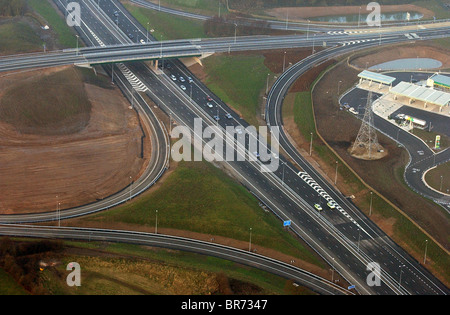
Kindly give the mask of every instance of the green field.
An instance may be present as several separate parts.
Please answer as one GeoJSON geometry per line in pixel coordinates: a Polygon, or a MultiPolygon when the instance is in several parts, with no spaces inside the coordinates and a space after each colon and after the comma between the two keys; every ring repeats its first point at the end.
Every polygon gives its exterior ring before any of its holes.
{"type": "Polygon", "coordinates": [[[7,274],[4,270],[0,268],[0,295],[26,295],[28,294],[21,286],[17,284],[11,276],[7,274]]]}
{"type": "Polygon", "coordinates": [[[104,224],[121,222],[133,225],[143,225],[154,229],[156,222],[156,210],[158,210],[158,229],[165,228],[202,233],[208,235],[214,235],[247,242],[249,241],[250,227],[252,231],[252,243],[255,247],[262,246],[296,257],[316,265],[323,266],[321,262],[305,247],[289,233],[282,228],[282,224],[272,213],[264,211],[258,204],[257,200],[244,187],[227,176],[219,169],[207,162],[180,162],[176,169],[156,191],[142,197],[131,203],[85,219],[104,224]]]}
{"type": "Polygon", "coordinates": [[[435,189],[443,192],[449,194],[450,188],[450,162],[449,162],[442,164],[428,171],[426,175],[425,179],[428,185],[429,185],[435,189]]]}
{"type": "Polygon", "coordinates": [[[18,22],[11,20],[12,21],[0,25],[0,54],[5,55],[27,52],[36,51],[43,51],[43,44],[42,40],[38,37],[34,31],[27,23],[23,22],[18,22]]]}
{"type": "Polygon", "coordinates": [[[227,14],[228,12],[225,1],[221,0],[214,1],[210,0],[161,0],[159,1],[153,0],[152,3],[161,3],[161,7],[162,6],[178,9],[187,12],[208,15],[210,16],[219,15],[219,2],[220,4],[220,14],[227,14]]]}
{"type": "Polygon", "coordinates": [[[205,82],[208,87],[213,93],[219,97],[228,105],[237,110],[250,125],[257,126],[258,124],[256,117],[261,114],[260,105],[262,103],[267,81],[269,74],[269,81],[273,80],[273,73],[265,66],[264,62],[265,58],[261,55],[241,55],[237,54],[231,55],[222,54],[209,57],[203,61],[204,67],[204,71],[208,74],[205,82]]]}
{"type": "MultiPolygon", "coordinates": [[[[56,33],[57,37],[57,41],[60,48],[75,48],[77,44],[76,36],[75,35],[75,31],[69,27],[63,17],[59,15],[55,8],[46,0],[27,0],[30,7],[39,15],[46,20],[52,31],[56,33]]],[[[81,40],[79,44],[81,46],[81,40]]]]}
{"type": "Polygon", "coordinates": [[[40,275],[44,282],[44,287],[53,295],[69,295],[73,294],[82,295],[138,295],[142,294],[151,295],[161,295],[184,294],[193,295],[226,294],[227,292],[217,288],[216,282],[223,278],[227,282],[234,283],[238,282],[242,288],[234,288],[233,294],[313,294],[308,290],[303,288],[295,292],[293,285],[285,279],[260,270],[213,257],[187,252],[145,247],[134,245],[124,244],[77,243],[67,242],[68,246],[74,246],[80,248],[89,248],[89,250],[81,250],[85,254],[77,255],[64,255],[61,260],[61,264],[54,269],[46,270],[40,275]],[[80,287],[68,287],[65,282],[65,276],[67,272],[64,267],[71,261],[77,261],[82,269],[82,282],[80,287]],[[211,292],[211,288],[219,291],[211,292]],[[102,254],[98,255],[99,251],[108,255],[102,254]]]}
{"type": "Polygon", "coordinates": [[[149,30],[149,35],[151,35],[157,40],[168,40],[188,38],[202,38],[206,37],[203,27],[203,23],[198,21],[178,17],[174,15],[143,8],[129,3],[125,1],[121,1],[125,7],[139,22],[142,25],[149,30]],[[154,32],[150,32],[153,28],[154,32]]]}

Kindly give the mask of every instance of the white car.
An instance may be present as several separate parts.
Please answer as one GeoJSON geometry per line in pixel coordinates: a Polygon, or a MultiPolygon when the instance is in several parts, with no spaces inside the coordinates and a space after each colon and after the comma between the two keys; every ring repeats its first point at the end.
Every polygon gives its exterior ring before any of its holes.
{"type": "Polygon", "coordinates": [[[319,204],[315,204],[314,207],[319,211],[323,210],[322,209],[322,208],[319,204]]]}
{"type": "Polygon", "coordinates": [[[209,102],[208,101],[207,105],[209,108],[213,108],[213,104],[209,102]]]}
{"type": "Polygon", "coordinates": [[[331,209],[335,209],[335,207],[336,207],[334,202],[332,201],[331,201],[327,203],[327,206],[331,209]]]}
{"type": "Polygon", "coordinates": [[[186,89],[187,88],[183,85],[181,85],[180,87],[184,92],[186,89]]]}
{"type": "Polygon", "coordinates": [[[171,79],[174,81],[175,81],[178,79],[174,76],[176,75],[171,75],[171,79]]]}

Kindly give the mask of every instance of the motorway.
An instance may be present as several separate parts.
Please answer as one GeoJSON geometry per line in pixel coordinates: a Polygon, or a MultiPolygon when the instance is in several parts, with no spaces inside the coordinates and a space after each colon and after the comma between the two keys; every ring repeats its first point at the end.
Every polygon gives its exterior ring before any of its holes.
{"type": "MultiPolygon", "coordinates": [[[[252,160],[241,162],[222,162],[233,171],[244,185],[282,220],[291,219],[293,223],[290,229],[308,244],[343,276],[348,282],[356,285],[358,292],[365,294],[448,294],[448,289],[381,232],[338,192],[336,192],[306,164],[300,168],[315,178],[322,188],[341,206],[343,211],[324,211],[322,215],[311,206],[315,203],[324,203],[322,196],[298,175],[298,166],[302,165],[300,156],[295,158],[297,165],[292,165],[280,155],[281,167],[274,173],[261,173],[261,162],[252,160]],[[382,285],[373,287],[368,285],[365,281],[367,274],[366,265],[371,262],[379,262],[382,269],[382,285]]],[[[187,126],[194,133],[194,118],[202,118],[205,125],[217,125],[221,128],[228,126],[249,126],[200,82],[177,60],[170,60],[171,68],[166,67],[170,62],[165,62],[164,75],[157,75],[141,62],[125,64],[131,71],[146,87],[145,92],[154,102],[180,125],[187,126]],[[187,84],[190,93],[181,90],[178,82],[170,80],[171,73],[178,78],[191,76],[194,80],[191,85],[187,84]],[[225,117],[225,113],[230,113],[233,118],[216,121],[211,117],[217,114],[221,117],[225,117]],[[213,98],[213,108],[204,107],[209,95],[213,98]]],[[[115,0],[100,5],[102,9],[97,14],[92,2],[89,10],[93,14],[83,16],[84,25],[78,32],[86,43],[110,45],[130,43],[130,39],[123,36],[124,32],[107,27],[107,17],[112,16],[114,10],[119,10],[125,19],[120,26],[124,28],[134,27],[143,37],[146,32],[115,0]],[[100,19],[104,26],[94,26],[100,19]],[[115,37],[115,42],[107,41],[111,36],[115,37]]],[[[298,65],[290,68],[283,76],[289,82],[287,72],[299,67],[307,69],[321,60],[356,49],[366,48],[380,43],[369,41],[334,47],[316,54],[298,65]]],[[[426,37],[445,36],[436,30],[425,30],[420,35],[426,37]]],[[[383,40],[383,44],[407,39],[403,35],[398,35],[389,41],[383,40]]],[[[290,146],[286,143],[281,145],[286,152],[290,146]]],[[[54,216],[48,215],[48,219],[53,220],[54,216]]],[[[276,102],[282,102],[282,95],[276,102]]],[[[66,2],[60,0],[62,7],[66,2]]],[[[267,109],[272,112],[269,104],[267,109]]],[[[292,156],[299,153],[291,152],[292,156]]],[[[276,93],[271,91],[272,97],[276,93]]]]}

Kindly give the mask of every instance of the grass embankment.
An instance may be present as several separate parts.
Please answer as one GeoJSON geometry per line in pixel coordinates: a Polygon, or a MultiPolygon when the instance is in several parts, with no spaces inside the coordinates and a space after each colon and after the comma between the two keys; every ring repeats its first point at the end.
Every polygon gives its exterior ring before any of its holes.
{"type": "Polygon", "coordinates": [[[0,118],[1,120],[14,126],[19,132],[24,133],[47,135],[69,134],[77,132],[84,128],[89,121],[91,106],[86,93],[82,79],[82,71],[75,68],[69,68],[67,69],[46,75],[23,82],[20,86],[16,86],[5,91],[4,95],[0,100],[0,118]]]}
{"type": "Polygon", "coordinates": [[[289,233],[282,229],[282,224],[269,212],[263,211],[255,197],[248,192],[245,188],[227,176],[219,169],[207,162],[181,162],[173,173],[169,175],[160,188],[142,197],[131,203],[85,219],[88,222],[101,222],[102,227],[106,224],[125,223],[134,226],[140,225],[153,230],[156,224],[156,210],[158,210],[158,232],[164,229],[194,232],[214,236],[219,236],[243,242],[244,248],[248,248],[250,228],[252,237],[252,248],[265,247],[289,255],[323,268],[322,263],[305,247],[289,233]]]}
{"type": "Polygon", "coordinates": [[[425,177],[425,179],[428,185],[437,190],[449,194],[450,188],[450,163],[448,162],[443,164],[442,164],[428,171],[425,177]]]}
{"type": "Polygon", "coordinates": [[[202,22],[194,20],[178,17],[174,15],[153,10],[143,8],[132,4],[128,1],[121,1],[125,7],[139,22],[143,26],[149,30],[149,36],[152,35],[157,40],[168,40],[189,38],[202,38],[207,37],[204,31],[202,22]],[[153,28],[154,32],[150,32],[153,28]]]}
{"type": "Polygon", "coordinates": [[[204,60],[204,70],[207,75],[205,82],[209,89],[223,101],[238,112],[251,125],[258,126],[257,116],[261,117],[260,105],[262,100],[262,94],[266,87],[267,79],[272,80],[274,74],[270,70],[264,63],[265,58],[261,55],[253,55],[235,54],[229,55],[223,54],[209,57],[204,60]]]}
{"type": "Polygon", "coordinates": [[[71,250],[70,248],[61,260],[61,264],[55,269],[51,268],[43,272],[44,285],[52,294],[65,295],[75,294],[80,295],[106,295],[127,295],[131,294],[162,295],[180,294],[185,295],[234,294],[244,295],[253,294],[313,294],[304,288],[297,291],[290,281],[260,270],[213,257],[186,252],[144,247],[135,245],[87,243],[69,243],[73,246],[84,249],[71,250]],[[65,282],[65,277],[68,273],[64,267],[71,261],[77,261],[82,269],[82,282],[80,287],[68,287],[65,282]]]}
{"type": "MultiPolygon", "coordinates": [[[[44,19],[45,19],[52,31],[56,34],[58,46],[61,48],[75,48],[77,44],[76,35],[75,31],[69,27],[63,17],[56,10],[47,0],[27,0],[28,5],[39,15],[44,19]]],[[[79,41],[79,45],[82,45],[81,41],[79,41]]]]}
{"type": "Polygon", "coordinates": [[[150,2],[157,3],[155,4],[161,3],[161,6],[177,9],[186,12],[194,13],[212,16],[219,15],[219,4],[220,6],[220,14],[224,15],[228,13],[226,2],[218,0],[217,1],[205,0],[153,0],[150,2]]]}
{"type": "Polygon", "coordinates": [[[43,42],[30,26],[24,22],[17,22],[14,20],[10,20],[12,21],[0,25],[0,54],[5,55],[35,51],[43,50],[43,42]]]}
{"type": "MultiPolygon", "coordinates": [[[[420,261],[423,257],[426,241],[431,239],[409,218],[391,203],[374,192],[372,200],[372,214],[371,219],[380,226],[399,244],[420,261]]],[[[289,96],[294,105],[291,112],[305,142],[309,143],[312,131],[313,135],[313,153],[321,163],[322,168],[326,167],[334,173],[336,161],[343,161],[323,142],[317,138],[312,101],[311,96],[313,92],[323,95],[325,90],[333,95],[337,95],[336,86],[332,86],[312,92],[312,89],[296,93],[295,97],[289,96]]],[[[338,187],[348,195],[353,194],[358,196],[353,201],[364,213],[369,214],[370,202],[370,192],[371,188],[366,186],[361,180],[346,164],[340,162],[338,170],[339,176],[338,187]]],[[[391,189],[398,186],[408,188],[403,179],[404,168],[397,166],[392,170],[377,166],[373,174],[365,179],[368,183],[377,187],[380,181],[385,189],[391,189]]],[[[450,263],[450,256],[434,242],[428,242],[427,265],[446,282],[450,282],[450,271],[448,267],[450,263]]],[[[404,165],[408,160],[404,153],[400,158],[404,165]]],[[[424,205],[432,206],[431,202],[421,199],[424,205]]],[[[334,150],[339,147],[339,143],[332,144],[334,150]]],[[[350,83],[341,84],[341,92],[345,89],[345,85],[350,83]]],[[[402,202],[394,197],[395,202],[402,202]]],[[[340,116],[348,113],[339,113],[340,116]]],[[[327,99],[328,103],[333,100],[327,99]]],[[[285,113],[290,111],[284,109],[285,113]]],[[[320,82],[320,77],[316,82],[320,82]]]]}
{"type": "Polygon", "coordinates": [[[0,295],[4,296],[9,295],[26,295],[28,294],[13,278],[2,269],[0,267],[0,295]]]}

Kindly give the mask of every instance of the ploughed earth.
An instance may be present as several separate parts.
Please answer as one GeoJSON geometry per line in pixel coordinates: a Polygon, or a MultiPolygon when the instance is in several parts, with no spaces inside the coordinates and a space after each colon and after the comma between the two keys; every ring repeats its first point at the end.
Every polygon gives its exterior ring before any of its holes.
{"type": "Polygon", "coordinates": [[[141,138],[143,134],[139,124],[139,118],[117,88],[110,84],[106,78],[102,80],[94,74],[93,70],[65,67],[30,72],[1,74],[0,82],[0,214],[15,214],[32,212],[53,211],[87,204],[106,197],[126,187],[130,182],[130,175],[134,181],[146,162],[141,157],[141,138]]]}

